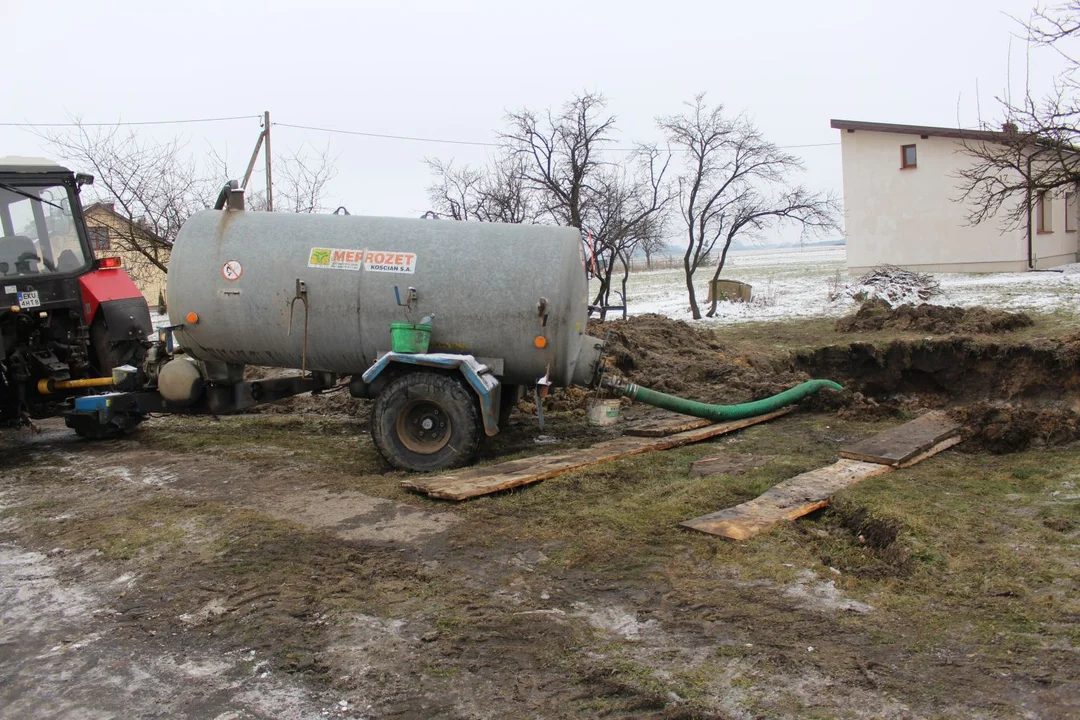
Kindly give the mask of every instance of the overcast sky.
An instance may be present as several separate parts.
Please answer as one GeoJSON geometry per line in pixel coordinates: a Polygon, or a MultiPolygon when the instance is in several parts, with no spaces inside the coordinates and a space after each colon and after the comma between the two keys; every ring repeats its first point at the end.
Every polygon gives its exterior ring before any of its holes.
{"type": "MultiPolygon", "coordinates": [[[[965,0],[702,2],[464,2],[253,2],[231,1],[170,3],[0,0],[7,59],[0,123],[61,123],[76,115],[86,122],[149,121],[259,114],[268,109],[274,122],[377,133],[492,142],[507,110],[558,105],[580,90],[605,93],[623,143],[660,140],[654,118],[675,112],[699,91],[733,111],[747,111],[771,141],[784,146],[839,142],[829,118],[952,126],[977,124],[976,81],[984,121],[1000,116],[993,99],[1007,87],[1010,34],[1019,30],[1010,16],[1027,17],[1032,0],[965,0]]],[[[376,139],[275,126],[272,133],[275,150],[328,144],[338,163],[330,202],[361,214],[417,216],[427,209],[425,156],[481,164],[489,151],[482,147],[376,139]]],[[[165,140],[181,134],[200,157],[212,146],[241,173],[259,132],[258,119],[214,123],[139,127],[137,132],[165,140]]],[[[807,184],[840,193],[842,185],[839,144],[793,150],[805,160],[807,184]]],[[[0,126],[0,154],[43,155],[41,140],[27,129],[0,126]]],[[[1012,41],[1013,95],[1022,90],[1026,65],[1022,42],[1012,41]]],[[[1043,78],[1037,58],[1033,77],[1043,78]]]]}

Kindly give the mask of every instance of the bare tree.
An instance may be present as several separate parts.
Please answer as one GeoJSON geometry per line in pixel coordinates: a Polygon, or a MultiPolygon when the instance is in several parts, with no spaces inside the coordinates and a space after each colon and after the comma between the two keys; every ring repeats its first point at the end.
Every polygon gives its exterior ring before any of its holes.
{"type": "Polygon", "coordinates": [[[172,244],[181,226],[192,213],[206,207],[215,190],[215,183],[199,173],[194,159],[185,150],[185,143],[180,137],[164,142],[142,139],[133,132],[122,131],[120,127],[90,129],[80,124],[64,132],[47,133],[42,136],[52,152],[76,165],[79,169],[92,171],[97,181],[91,189],[91,198],[112,204],[112,211],[127,221],[110,228],[110,241],[117,250],[129,252],[161,272],[166,272],[172,244]]]}
{"type": "Polygon", "coordinates": [[[971,162],[958,172],[961,194],[958,199],[965,204],[967,219],[972,225],[996,218],[1005,230],[1029,223],[1036,197],[1059,188],[1073,188],[1080,180],[1080,60],[1070,53],[1070,43],[1080,36],[1080,0],[1070,0],[1060,4],[1035,8],[1027,21],[1019,21],[1029,50],[1045,49],[1054,52],[1064,64],[1047,96],[1037,98],[1027,84],[1019,101],[1014,101],[1010,92],[997,98],[1004,116],[1000,131],[986,127],[982,133],[970,133],[962,145],[971,162]]]}
{"type": "Polygon", "coordinates": [[[453,162],[431,159],[425,160],[435,179],[428,189],[429,199],[436,214],[463,221],[525,223],[536,222],[541,212],[535,203],[535,195],[526,188],[521,160],[515,156],[503,153],[490,166],[482,169],[468,166],[455,166],[453,162]]]}
{"type": "MultiPolygon", "coordinates": [[[[329,183],[337,176],[336,157],[331,154],[329,145],[321,150],[310,148],[306,144],[282,154],[274,154],[274,198],[276,211],[296,213],[317,213],[331,210],[326,204],[329,183]]],[[[267,207],[265,191],[257,190],[246,195],[245,204],[249,210],[265,211],[267,207]]],[[[234,178],[226,162],[215,154],[216,173],[220,179],[219,184],[234,178]]]]}
{"type": "Polygon", "coordinates": [[[604,307],[611,304],[612,278],[618,263],[624,268],[623,303],[625,307],[625,278],[629,270],[629,259],[640,242],[656,233],[669,198],[664,189],[664,177],[669,161],[654,148],[641,148],[629,162],[633,169],[608,162],[603,158],[603,150],[615,128],[615,117],[606,113],[604,96],[594,93],[584,93],[574,97],[557,112],[538,113],[528,109],[508,115],[509,128],[500,136],[509,152],[521,161],[521,176],[527,189],[534,192],[538,209],[553,222],[579,228],[600,284],[594,304],[604,307]]]}
{"type": "Polygon", "coordinates": [[[281,158],[275,158],[275,183],[274,192],[275,208],[285,212],[302,213],[313,213],[324,212],[329,209],[323,205],[327,190],[327,185],[337,175],[336,158],[331,156],[328,144],[323,150],[317,150],[313,148],[309,151],[305,145],[281,158]]]}
{"type": "Polygon", "coordinates": [[[662,239],[666,218],[666,209],[671,199],[664,177],[670,161],[670,154],[662,154],[655,148],[643,147],[626,164],[609,168],[591,185],[596,195],[591,199],[585,221],[586,236],[592,238],[590,253],[594,255],[593,263],[600,287],[593,304],[600,307],[601,319],[606,317],[605,308],[612,305],[611,295],[614,290],[614,277],[617,266],[622,269],[620,294],[623,318],[626,314],[627,283],[634,254],[645,244],[656,246],[662,239]]]}
{"type": "Polygon", "coordinates": [[[653,256],[664,251],[667,247],[667,242],[661,233],[647,238],[640,243],[640,250],[645,255],[646,261],[646,268],[651,270],[653,266],[653,256]]]}
{"type": "Polygon", "coordinates": [[[433,213],[460,221],[485,221],[483,185],[486,181],[487,169],[480,169],[467,166],[455,166],[453,160],[445,162],[440,159],[428,159],[424,160],[435,178],[427,190],[433,213]]]}
{"type": "MultiPolygon", "coordinates": [[[[738,237],[756,235],[778,223],[791,222],[801,225],[804,231],[823,231],[837,228],[837,203],[830,195],[812,192],[790,182],[791,175],[803,168],[799,160],[767,141],[745,116],[726,117],[722,105],[708,106],[702,93],[688,104],[685,113],[660,119],[659,123],[673,149],[682,151],[685,163],[677,179],[679,206],[686,233],[686,247],[683,259],[686,286],[692,315],[697,320],[702,316],[695,292],[694,275],[718,245],[721,249],[719,262],[713,275],[715,281],[723,270],[731,244],[738,237]]],[[[715,297],[708,315],[716,313],[715,297]]]]}
{"type": "Polygon", "coordinates": [[[615,117],[606,114],[604,97],[594,93],[585,93],[574,97],[555,114],[550,110],[543,114],[525,110],[508,115],[509,129],[500,136],[510,151],[523,160],[523,177],[530,187],[540,193],[542,210],[556,223],[582,229],[596,193],[590,183],[603,167],[602,146],[611,141],[610,133],[614,130],[615,117]]]}

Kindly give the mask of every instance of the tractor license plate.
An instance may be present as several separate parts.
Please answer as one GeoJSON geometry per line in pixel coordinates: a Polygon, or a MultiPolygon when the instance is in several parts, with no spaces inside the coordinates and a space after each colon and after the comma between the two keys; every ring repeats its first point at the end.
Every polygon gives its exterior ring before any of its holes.
{"type": "Polygon", "coordinates": [[[18,293],[18,303],[20,308],[26,309],[27,308],[38,307],[41,305],[38,291],[26,291],[18,293]]]}

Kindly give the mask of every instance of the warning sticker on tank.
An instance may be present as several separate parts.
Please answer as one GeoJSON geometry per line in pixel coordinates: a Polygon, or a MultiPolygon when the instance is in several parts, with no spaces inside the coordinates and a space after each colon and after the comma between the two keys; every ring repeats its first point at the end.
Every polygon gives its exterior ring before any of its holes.
{"type": "Polygon", "coordinates": [[[341,249],[333,248],[311,248],[307,267],[349,270],[363,270],[377,272],[390,272],[411,274],[415,272],[417,254],[385,251],[341,249]]]}
{"type": "Polygon", "coordinates": [[[221,271],[224,278],[230,281],[236,281],[243,275],[243,269],[241,263],[235,260],[230,260],[224,264],[221,271]]]}

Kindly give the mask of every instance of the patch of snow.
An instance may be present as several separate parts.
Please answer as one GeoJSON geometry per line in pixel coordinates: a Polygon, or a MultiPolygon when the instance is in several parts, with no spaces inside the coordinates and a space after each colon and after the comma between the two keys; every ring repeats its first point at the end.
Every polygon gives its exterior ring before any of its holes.
{"type": "Polygon", "coordinates": [[[639,621],[633,612],[618,606],[608,606],[597,609],[585,602],[574,602],[573,606],[576,615],[582,617],[594,628],[619,636],[627,640],[638,640],[643,635],[657,628],[658,624],[656,620],[639,621]]]}
{"type": "Polygon", "coordinates": [[[807,610],[825,612],[846,611],[860,613],[868,613],[874,609],[871,605],[847,598],[843,594],[836,586],[834,580],[821,582],[812,570],[805,570],[800,573],[795,583],[784,591],[785,596],[796,601],[796,607],[807,610]]]}
{"type": "Polygon", "coordinates": [[[0,606],[3,610],[3,626],[5,635],[12,637],[25,632],[33,633],[46,631],[58,620],[74,619],[91,615],[97,603],[93,596],[77,587],[63,584],[58,580],[56,569],[42,553],[22,550],[9,544],[0,545],[0,606]]]}
{"type": "MultiPolygon", "coordinates": [[[[846,296],[830,302],[830,292],[852,284],[857,278],[846,271],[844,247],[798,249],[731,251],[722,274],[723,279],[738,280],[752,285],[755,299],[750,302],[720,302],[715,317],[701,320],[717,324],[781,320],[810,317],[833,317],[847,314],[859,304],[846,296]]],[[[962,273],[934,273],[934,278],[941,284],[942,294],[932,299],[933,303],[966,307],[978,305],[1009,310],[1048,313],[1059,311],[1076,312],[1080,307],[1080,271],[1070,270],[1066,272],[962,273]]],[[[684,275],[680,268],[631,273],[627,287],[629,315],[655,313],[682,320],[691,320],[684,275]]],[[[703,268],[696,274],[695,285],[699,306],[705,313],[711,269],[703,268]]]]}

